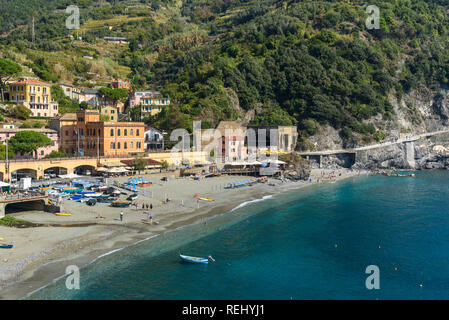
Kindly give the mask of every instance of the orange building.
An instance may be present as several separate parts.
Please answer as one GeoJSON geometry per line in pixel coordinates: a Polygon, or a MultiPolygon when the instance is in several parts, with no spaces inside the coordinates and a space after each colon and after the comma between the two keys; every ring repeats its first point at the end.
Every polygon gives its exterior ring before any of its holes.
{"type": "Polygon", "coordinates": [[[50,126],[59,132],[61,145],[67,153],[71,155],[88,156],[108,156],[144,153],[145,141],[145,124],[142,122],[122,122],[100,121],[100,115],[98,110],[81,110],[74,114],[69,114],[54,120],[50,126]]]}
{"type": "Polygon", "coordinates": [[[93,156],[97,155],[102,156],[125,155],[144,152],[145,126],[144,122],[108,122],[100,121],[99,110],[83,110],[76,113],[77,120],[75,141],[80,155],[89,156],[93,156]]]}

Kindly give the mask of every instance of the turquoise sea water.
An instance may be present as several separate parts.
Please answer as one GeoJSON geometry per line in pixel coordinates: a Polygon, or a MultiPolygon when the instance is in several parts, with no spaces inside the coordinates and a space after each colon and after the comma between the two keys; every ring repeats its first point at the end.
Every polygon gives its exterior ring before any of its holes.
{"type": "Polygon", "coordinates": [[[66,290],[64,278],[33,294],[30,299],[374,299],[449,299],[449,171],[417,172],[414,178],[371,176],[279,195],[249,204],[212,220],[206,225],[201,223],[138,244],[103,257],[80,269],[80,290],[66,290]],[[377,265],[380,270],[380,290],[368,290],[365,286],[366,275],[365,270],[368,265],[377,265]],[[212,255],[217,262],[206,265],[187,264],[179,261],[178,253],[204,257],[212,255]]]}

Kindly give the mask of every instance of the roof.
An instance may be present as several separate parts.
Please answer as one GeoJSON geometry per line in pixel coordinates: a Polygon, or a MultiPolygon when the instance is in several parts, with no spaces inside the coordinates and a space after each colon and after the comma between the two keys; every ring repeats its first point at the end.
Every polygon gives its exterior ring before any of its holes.
{"type": "Polygon", "coordinates": [[[10,83],[10,85],[28,84],[42,85],[45,86],[51,86],[51,85],[40,81],[35,79],[24,79],[26,80],[22,80],[10,83]]]}
{"type": "Polygon", "coordinates": [[[76,121],[77,119],[76,114],[74,113],[68,113],[63,115],[62,115],[57,118],[59,120],[72,121],[76,121]]]}
{"type": "Polygon", "coordinates": [[[0,133],[16,133],[22,131],[33,131],[43,133],[52,133],[56,134],[57,132],[57,131],[52,129],[46,128],[12,128],[14,129],[8,128],[0,128],[0,133]]]}
{"type": "Polygon", "coordinates": [[[98,92],[98,90],[92,89],[86,89],[82,91],[84,92],[83,93],[97,94],[98,92]]]}
{"type": "MultiPolygon", "coordinates": [[[[143,159],[147,161],[147,165],[160,165],[161,163],[155,160],[151,159],[143,159]]],[[[133,166],[132,165],[133,160],[121,160],[121,162],[129,166],[133,166]]]]}

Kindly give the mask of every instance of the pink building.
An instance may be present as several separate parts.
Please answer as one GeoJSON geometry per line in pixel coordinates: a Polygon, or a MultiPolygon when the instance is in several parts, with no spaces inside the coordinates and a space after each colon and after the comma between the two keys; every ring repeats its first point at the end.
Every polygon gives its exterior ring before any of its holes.
{"type": "Polygon", "coordinates": [[[230,163],[240,161],[244,161],[248,156],[247,152],[247,148],[245,145],[245,140],[246,128],[239,125],[233,121],[221,121],[217,127],[216,130],[220,132],[221,137],[218,144],[218,155],[221,156],[223,163],[230,163]]]}
{"type": "MultiPolygon", "coordinates": [[[[50,129],[19,129],[21,128],[14,129],[0,128],[0,139],[1,143],[6,144],[6,140],[8,140],[14,136],[14,135],[20,131],[25,131],[29,130],[42,133],[46,135],[52,142],[50,146],[39,148],[37,151],[37,155],[38,159],[44,158],[45,156],[49,154],[53,151],[59,151],[59,139],[57,131],[50,129]]],[[[31,158],[34,156],[31,154],[26,154],[22,155],[18,153],[13,157],[17,159],[27,158],[31,158]]]]}

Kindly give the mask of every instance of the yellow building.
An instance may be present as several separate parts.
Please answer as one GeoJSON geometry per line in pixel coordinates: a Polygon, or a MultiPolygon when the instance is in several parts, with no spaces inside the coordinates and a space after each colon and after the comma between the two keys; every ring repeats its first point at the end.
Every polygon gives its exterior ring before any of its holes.
{"type": "Polygon", "coordinates": [[[33,117],[55,117],[58,113],[58,103],[53,100],[51,94],[51,85],[34,79],[25,79],[16,82],[10,83],[8,87],[9,100],[12,102],[23,105],[31,110],[33,117]]]}
{"type": "Polygon", "coordinates": [[[102,107],[101,110],[100,114],[108,117],[108,119],[107,121],[113,122],[117,122],[118,120],[118,110],[120,110],[116,107],[110,106],[104,106],[106,107],[102,107]]]}

